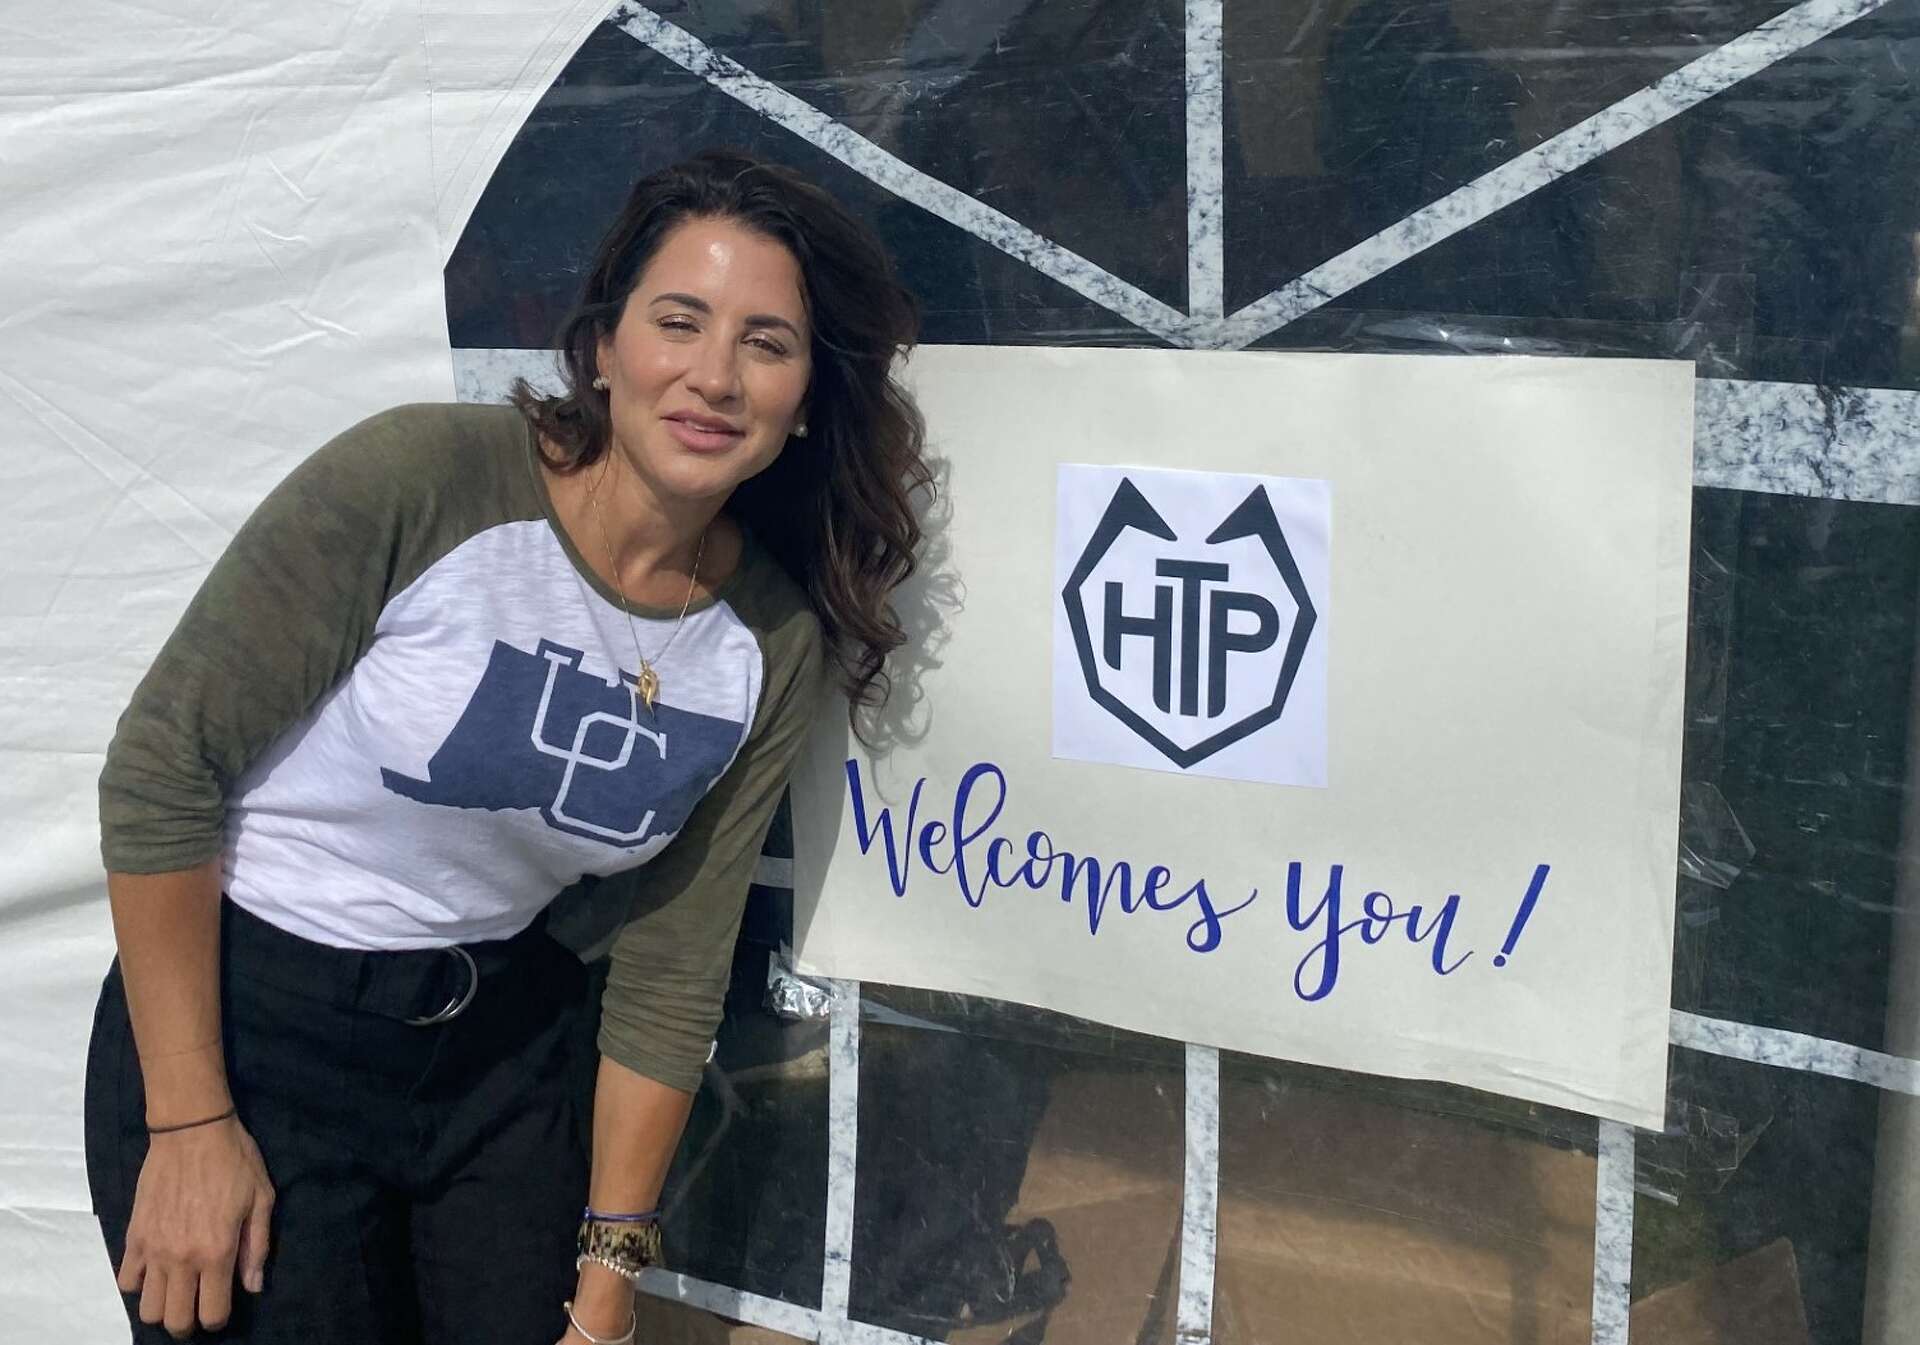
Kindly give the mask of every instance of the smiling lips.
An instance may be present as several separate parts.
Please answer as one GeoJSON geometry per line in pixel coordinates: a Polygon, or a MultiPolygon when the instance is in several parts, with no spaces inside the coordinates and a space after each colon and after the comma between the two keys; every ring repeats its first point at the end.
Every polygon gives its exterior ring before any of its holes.
{"type": "Polygon", "coordinates": [[[678,413],[664,418],[669,431],[684,447],[701,452],[711,452],[733,447],[743,436],[745,432],[723,419],[689,413],[678,413]]]}

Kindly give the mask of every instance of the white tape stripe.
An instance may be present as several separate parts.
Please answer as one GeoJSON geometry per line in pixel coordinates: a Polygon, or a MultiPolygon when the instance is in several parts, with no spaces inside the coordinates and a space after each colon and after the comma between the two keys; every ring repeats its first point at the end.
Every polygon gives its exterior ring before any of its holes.
{"type": "Polygon", "coordinates": [[[695,1307],[719,1316],[805,1340],[818,1340],[834,1345],[939,1345],[928,1339],[874,1325],[850,1321],[833,1322],[812,1309],[671,1272],[655,1269],[645,1272],[638,1286],[642,1293],[695,1307]]]}
{"type": "Polygon", "coordinates": [[[855,1198],[860,1035],[860,982],[834,979],[831,983],[829,1098],[825,1249],[821,1312],[824,1320],[831,1323],[844,1322],[848,1316],[855,1198]]]}
{"type": "Polygon", "coordinates": [[[1223,0],[1186,0],[1185,80],[1188,238],[1188,310],[1194,318],[1218,322],[1224,315],[1224,91],[1223,0]]]}
{"type": "Polygon", "coordinates": [[[1884,6],[1888,0],[1808,0],[1459,188],[1227,318],[1211,340],[1196,332],[1196,343],[1238,349],[1286,325],[1696,105],[1884,6]]]}
{"type": "Polygon", "coordinates": [[[608,19],[622,31],[905,200],[919,206],[1005,252],[1123,318],[1174,343],[1184,345],[1188,319],[1178,311],[985,204],[911,166],[785,90],[757,76],[640,4],[621,0],[608,19]]]}
{"type": "Polygon", "coordinates": [[[1220,1128],[1220,1077],[1218,1049],[1189,1043],[1185,1048],[1186,1097],[1185,1101],[1186,1147],[1176,1339],[1184,1345],[1208,1345],[1211,1339],[1216,1262],[1220,1128]]]}
{"type": "Polygon", "coordinates": [[[1816,386],[1804,384],[1703,379],[1696,381],[1695,485],[1889,504],[1920,505],[1920,391],[1816,386]]]}
{"type": "MultiPolygon", "coordinates": [[[[1920,505],[1920,392],[1897,390],[1702,378],[1696,385],[1694,485],[1853,501],[1920,505]]],[[[517,375],[553,384],[551,353],[537,350],[456,349],[452,352],[456,387],[462,401],[500,402],[517,375]]]]}
{"type": "Polygon", "coordinates": [[[721,1316],[806,1340],[816,1340],[820,1334],[820,1315],[808,1308],[655,1268],[645,1272],[638,1284],[640,1291],[656,1297],[696,1307],[721,1316]]]}
{"type": "Polygon", "coordinates": [[[456,348],[452,349],[453,375],[456,399],[464,403],[504,403],[515,380],[524,376],[542,395],[555,395],[564,390],[564,381],[559,372],[555,352],[550,350],[499,348],[456,348]]]}
{"type": "Polygon", "coordinates": [[[1920,1060],[1896,1056],[1806,1034],[1712,1018],[1677,1010],[1671,1013],[1670,1040],[1674,1045],[1711,1054],[1862,1083],[1882,1089],[1920,1097],[1920,1060]]]}
{"type": "Polygon", "coordinates": [[[1631,1127],[1603,1119],[1598,1126],[1598,1160],[1596,1172],[1596,1203],[1592,1331],[1592,1345],[1627,1345],[1634,1226],[1635,1133],[1631,1127]]]}

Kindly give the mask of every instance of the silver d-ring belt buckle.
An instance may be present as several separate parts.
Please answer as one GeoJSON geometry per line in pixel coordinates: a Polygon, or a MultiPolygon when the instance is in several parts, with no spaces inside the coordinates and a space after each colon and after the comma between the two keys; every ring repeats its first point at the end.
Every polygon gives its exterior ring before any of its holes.
{"type": "Polygon", "coordinates": [[[467,985],[464,992],[456,995],[439,1011],[432,1015],[404,1020],[408,1025],[419,1026],[435,1025],[449,1021],[460,1015],[469,1005],[477,992],[479,975],[477,967],[471,955],[461,946],[447,946],[441,950],[454,956],[464,964],[467,975],[467,985]]]}

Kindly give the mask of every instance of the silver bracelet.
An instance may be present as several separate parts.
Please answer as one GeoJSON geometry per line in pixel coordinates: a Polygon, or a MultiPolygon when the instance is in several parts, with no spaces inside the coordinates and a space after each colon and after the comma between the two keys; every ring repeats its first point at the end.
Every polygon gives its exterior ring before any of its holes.
{"type": "Polygon", "coordinates": [[[572,1329],[592,1345],[630,1345],[634,1339],[637,1325],[637,1316],[631,1316],[629,1326],[624,1334],[616,1337],[601,1337],[593,1334],[580,1324],[575,1315],[573,1302],[569,1300],[562,1305],[572,1329]]]}

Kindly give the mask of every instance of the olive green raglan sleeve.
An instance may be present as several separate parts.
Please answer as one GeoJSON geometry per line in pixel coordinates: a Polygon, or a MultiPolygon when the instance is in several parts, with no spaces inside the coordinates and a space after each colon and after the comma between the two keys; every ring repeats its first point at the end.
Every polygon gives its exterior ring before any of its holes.
{"type": "Polygon", "coordinates": [[[821,707],[823,649],[817,621],[803,608],[791,604],[788,613],[762,634],[766,666],[760,707],[748,739],[723,777],[693,811],[683,831],[651,863],[606,880],[598,896],[630,900],[632,913],[614,942],[603,1001],[599,1045],[600,1053],[633,1071],[683,1091],[697,1090],[720,1014],[749,885],[774,814],[803,743],[821,707]]]}
{"type": "Polygon", "coordinates": [[[389,595],[420,570],[421,510],[443,509],[426,482],[458,437],[460,407],[411,406],[380,413],[336,437],[298,466],[256,509],[212,568],[119,719],[99,782],[102,857],[109,871],[149,874],[193,867],[222,853],[227,790],[252,762],[342,678],[370,643],[376,620],[389,595]]]}

